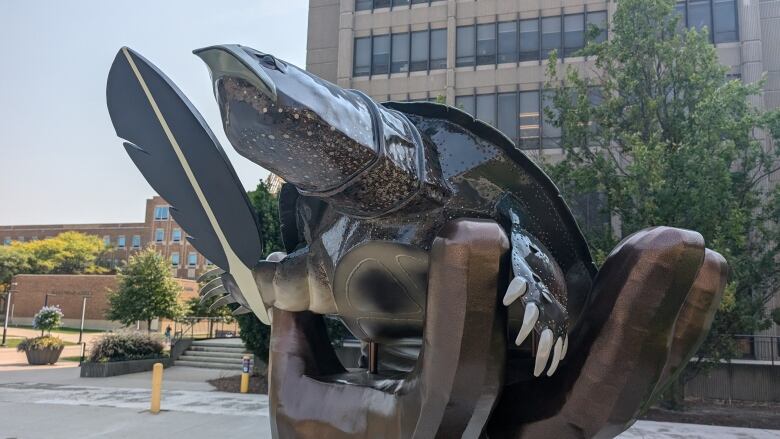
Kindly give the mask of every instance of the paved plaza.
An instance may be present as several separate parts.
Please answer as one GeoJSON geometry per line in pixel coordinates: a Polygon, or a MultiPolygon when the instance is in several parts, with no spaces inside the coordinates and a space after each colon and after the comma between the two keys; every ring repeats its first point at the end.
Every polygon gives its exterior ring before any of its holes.
{"type": "MultiPolygon", "coordinates": [[[[109,378],[80,378],[78,368],[13,370],[0,372],[0,439],[14,439],[155,438],[171,438],[204,439],[250,437],[256,439],[271,439],[267,396],[234,394],[215,391],[206,381],[231,374],[226,372],[184,367],[168,368],[164,374],[162,412],[156,416],[148,413],[150,373],[141,373],[109,378]]],[[[640,421],[632,429],[620,436],[621,439],[780,439],[780,431],[746,429],[640,421]]]]}

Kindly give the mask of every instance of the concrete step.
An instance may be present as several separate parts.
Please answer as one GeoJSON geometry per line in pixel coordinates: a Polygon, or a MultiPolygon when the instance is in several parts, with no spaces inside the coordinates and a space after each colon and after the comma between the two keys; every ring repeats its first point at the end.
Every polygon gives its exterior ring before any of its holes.
{"type": "Polygon", "coordinates": [[[192,345],[195,346],[213,347],[228,348],[245,348],[243,343],[240,339],[236,338],[234,339],[219,339],[197,340],[193,341],[192,345]]]}
{"type": "Polygon", "coordinates": [[[187,350],[183,355],[202,357],[210,357],[238,359],[239,360],[243,359],[244,355],[248,355],[250,354],[227,352],[201,351],[194,350],[187,350]]]}
{"type": "Polygon", "coordinates": [[[179,361],[187,361],[207,363],[221,364],[240,365],[242,364],[242,360],[234,358],[207,357],[191,356],[186,353],[180,357],[179,356],[179,361]]]}
{"type": "Polygon", "coordinates": [[[181,366],[201,368],[221,370],[239,371],[243,369],[241,364],[236,365],[226,364],[222,364],[206,363],[194,361],[187,361],[177,360],[175,363],[176,366],[181,366]]]}
{"type": "Polygon", "coordinates": [[[197,346],[193,345],[188,349],[189,351],[206,352],[221,353],[238,354],[242,354],[246,353],[246,349],[242,347],[219,347],[201,346],[197,346]]]}

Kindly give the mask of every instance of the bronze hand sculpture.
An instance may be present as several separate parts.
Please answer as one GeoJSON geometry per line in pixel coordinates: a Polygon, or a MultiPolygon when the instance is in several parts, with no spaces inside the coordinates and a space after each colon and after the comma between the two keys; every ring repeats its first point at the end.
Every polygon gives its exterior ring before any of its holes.
{"type": "Polygon", "coordinates": [[[262,321],[273,322],[270,365],[271,422],[275,438],[548,438],[611,437],[623,432],[686,363],[708,330],[725,285],[728,268],[721,256],[705,248],[702,236],[694,232],[661,227],[642,231],[623,240],[597,272],[581,232],[552,181],[501,133],[455,108],[429,103],[376,103],[361,92],[342,89],[272,56],[242,46],[214,46],[194,52],[209,66],[227,137],[239,153],[287,180],[278,200],[285,251],[261,260],[259,227],[233,170],[213,134],[189,101],[154,65],[123,47],[110,70],[107,94],[109,112],[129,154],[153,187],[171,204],[173,213],[197,249],[222,269],[221,277],[204,288],[204,297],[220,296],[215,305],[237,302],[236,313],[254,312],[262,321]],[[322,323],[325,314],[336,316],[368,347],[367,369],[339,363],[322,323]]]}

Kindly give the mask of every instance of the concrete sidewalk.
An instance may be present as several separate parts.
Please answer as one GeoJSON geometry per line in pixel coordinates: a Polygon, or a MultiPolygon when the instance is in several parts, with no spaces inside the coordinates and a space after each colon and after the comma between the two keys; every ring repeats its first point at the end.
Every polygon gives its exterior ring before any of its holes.
{"type": "MultiPolygon", "coordinates": [[[[247,437],[262,439],[271,439],[267,396],[221,393],[214,390],[205,380],[233,373],[176,366],[164,371],[162,411],[158,416],[148,413],[151,373],[142,373],[110,378],[78,378],[78,369],[26,370],[0,373],[0,439],[50,439],[123,438],[165,439],[170,438],[205,439],[247,437]]],[[[641,421],[618,438],[626,439],[780,439],[780,431],[761,430],[641,421]]]]}

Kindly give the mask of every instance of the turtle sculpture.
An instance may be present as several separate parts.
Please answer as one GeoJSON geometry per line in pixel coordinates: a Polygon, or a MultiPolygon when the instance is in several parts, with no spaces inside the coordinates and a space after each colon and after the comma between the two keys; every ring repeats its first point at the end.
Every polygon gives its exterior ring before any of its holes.
{"type": "Polygon", "coordinates": [[[203,300],[218,297],[213,306],[235,303],[235,314],[252,312],[272,327],[270,378],[272,432],[277,438],[462,438],[611,437],[626,429],[690,358],[709,327],[727,278],[727,263],[694,232],[662,227],[645,230],[623,240],[599,270],[571,213],[552,181],[502,133],[458,109],[433,103],[377,103],[360,91],[343,89],[275,57],[237,44],[195,50],[208,66],[227,138],[240,154],[285,179],[278,205],[285,250],[262,259],[261,228],[224,152],[199,113],[169,79],[147,60],[128,48],[120,49],[108,75],[107,98],[111,119],[131,158],[153,187],[171,204],[172,214],[197,249],[219,268],[218,277],[203,287],[203,300]],[[325,333],[322,315],[336,316],[365,347],[360,364],[340,364],[325,333]]]}

